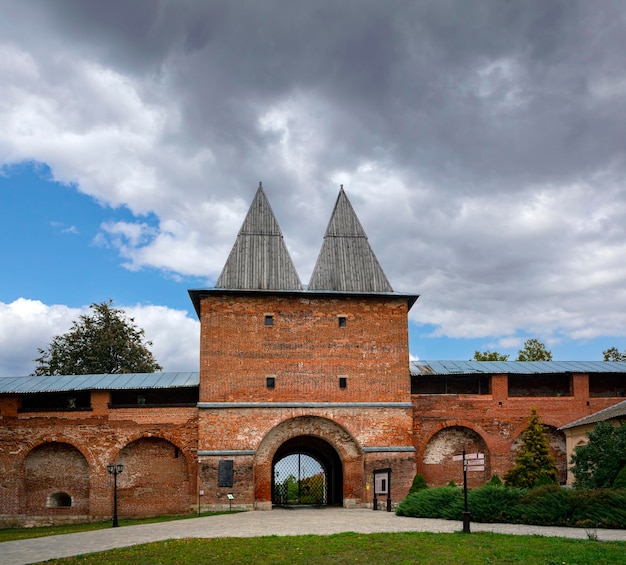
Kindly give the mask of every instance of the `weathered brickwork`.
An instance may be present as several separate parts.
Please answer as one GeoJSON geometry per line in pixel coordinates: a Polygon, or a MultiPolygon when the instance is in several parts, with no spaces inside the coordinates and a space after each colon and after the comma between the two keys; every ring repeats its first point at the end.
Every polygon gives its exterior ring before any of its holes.
{"type": "MultiPolygon", "coordinates": [[[[124,465],[124,471],[118,477],[118,497],[120,517],[157,515],[165,513],[187,513],[196,501],[197,408],[148,408],[141,410],[107,410],[76,412],[18,413],[15,409],[15,397],[1,399],[0,442],[0,524],[56,523],[66,521],[102,520],[112,516],[112,479],[107,470],[107,465],[113,462],[124,465]],[[71,502],[70,506],[56,506],[64,500],[66,494],[71,502]]],[[[98,399],[108,395],[93,393],[98,399]]]]}
{"type": "Polygon", "coordinates": [[[213,294],[203,299],[201,304],[200,401],[270,401],[365,402],[410,401],[410,382],[407,376],[408,356],[407,301],[398,299],[343,297],[323,298],[319,296],[244,294],[213,294]],[[275,388],[267,388],[267,377],[274,378],[275,388]],[[339,377],[346,377],[346,388],[339,388],[339,377]],[[339,327],[338,317],[345,317],[345,327],[339,327]],[[265,316],[272,316],[272,325],[266,325],[265,316]]]}
{"type": "Polygon", "coordinates": [[[457,483],[462,482],[462,466],[451,461],[452,456],[461,453],[465,444],[467,451],[476,450],[485,452],[486,464],[485,473],[471,473],[468,477],[468,484],[472,486],[483,484],[495,474],[501,477],[514,465],[516,448],[519,444],[520,437],[526,428],[531,408],[536,407],[543,422],[547,426],[553,454],[557,460],[560,482],[566,481],[565,435],[558,428],[577,419],[598,411],[618,402],[620,398],[589,398],[588,374],[574,374],[572,378],[572,395],[557,397],[508,397],[507,375],[493,375],[492,380],[492,395],[413,395],[414,415],[414,437],[418,472],[423,473],[428,483],[434,485],[443,485],[452,480],[457,483]]]}

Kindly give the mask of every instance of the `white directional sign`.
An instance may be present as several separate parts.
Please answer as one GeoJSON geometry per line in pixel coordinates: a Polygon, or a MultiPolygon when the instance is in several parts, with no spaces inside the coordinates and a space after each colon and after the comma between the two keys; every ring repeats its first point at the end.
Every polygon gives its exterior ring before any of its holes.
{"type": "Polygon", "coordinates": [[[485,453],[476,452],[474,453],[465,453],[465,460],[462,455],[454,455],[452,458],[453,461],[457,462],[464,461],[464,471],[473,471],[471,472],[484,471],[485,469],[485,453]]]}

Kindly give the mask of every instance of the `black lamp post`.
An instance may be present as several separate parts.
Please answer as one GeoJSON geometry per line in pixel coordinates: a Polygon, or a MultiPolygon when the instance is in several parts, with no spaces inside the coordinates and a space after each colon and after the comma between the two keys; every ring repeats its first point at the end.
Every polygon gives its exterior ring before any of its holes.
{"type": "Polygon", "coordinates": [[[114,499],[113,518],[112,527],[118,527],[117,495],[117,475],[122,473],[123,469],[123,464],[108,464],[107,467],[108,472],[113,475],[114,481],[114,499]]]}

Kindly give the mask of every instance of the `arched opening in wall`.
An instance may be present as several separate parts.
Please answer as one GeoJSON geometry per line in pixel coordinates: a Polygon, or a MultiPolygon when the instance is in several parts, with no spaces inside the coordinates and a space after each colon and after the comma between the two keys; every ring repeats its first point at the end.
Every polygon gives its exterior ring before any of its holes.
{"type": "MultiPolygon", "coordinates": [[[[549,442],[550,452],[554,458],[557,469],[557,476],[559,484],[566,485],[567,477],[567,469],[568,465],[567,460],[566,441],[565,434],[554,427],[544,424],[544,430],[549,442]]],[[[517,457],[517,452],[523,443],[524,433],[523,431],[514,441],[511,447],[511,467],[514,467],[517,457]]]]}
{"type": "Polygon", "coordinates": [[[57,492],[48,496],[48,501],[47,505],[49,508],[68,507],[72,507],[72,499],[70,495],[64,492],[57,492]]]}
{"type": "Polygon", "coordinates": [[[441,430],[434,434],[429,441],[424,452],[422,463],[422,472],[428,484],[434,486],[442,486],[453,482],[457,485],[462,485],[464,477],[463,470],[463,461],[455,461],[453,457],[462,455],[464,448],[467,454],[484,454],[484,465],[476,465],[468,466],[467,481],[469,487],[482,486],[490,477],[490,459],[486,444],[482,437],[474,431],[468,428],[460,426],[453,426],[441,430]]]}
{"type": "MultiPolygon", "coordinates": [[[[146,437],[129,443],[119,453],[114,462],[123,465],[123,472],[117,476],[118,496],[118,512],[120,517],[141,517],[161,515],[187,514],[195,500],[190,491],[190,482],[187,461],[177,446],[162,438],[146,437]]],[[[112,489],[113,478],[109,477],[112,489]]]]}
{"type": "Polygon", "coordinates": [[[70,514],[83,515],[88,515],[90,470],[87,461],[81,452],[75,447],[69,444],[61,442],[50,442],[38,446],[29,452],[24,461],[24,477],[22,503],[22,512],[27,515],[49,515],[53,513],[52,509],[62,507],[71,508],[70,514]]]}
{"type": "Polygon", "coordinates": [[[292,438],[284,442],[276,452],[273,458],[272,467],[272,502],[274,506],[321,505],[341,504],[343,497],[342,487],[343,483],[343,476],[341,460],[336,450],[326,441],[318,437],[305,435],[292,438]]]}

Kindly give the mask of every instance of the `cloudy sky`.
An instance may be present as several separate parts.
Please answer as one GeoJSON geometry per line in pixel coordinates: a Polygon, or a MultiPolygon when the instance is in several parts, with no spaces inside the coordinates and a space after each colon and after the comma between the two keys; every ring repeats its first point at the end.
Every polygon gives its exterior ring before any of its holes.
{"type": "Polygon", "coordinates": [[[264,185],[303,283],[308,281],[341,183],[344,187],[395,290],[422,295],[410,313],[410,354],[421,359],[470,359],[476,349],[515,354],[527,337],[541,338],[558,360],[600,360],[606,347],[626,348],[626,5],[619,0],[514,2],[321,0],[311,1],[13,1],[0,0],[0,376],[30,374],[38,349],[66,330],[91,303],[112,299],[131,314],[153,342],[153,352],[166,371],[198,370],[198,325],[186,289],[213,287],[260,181],[264,185]]]}

